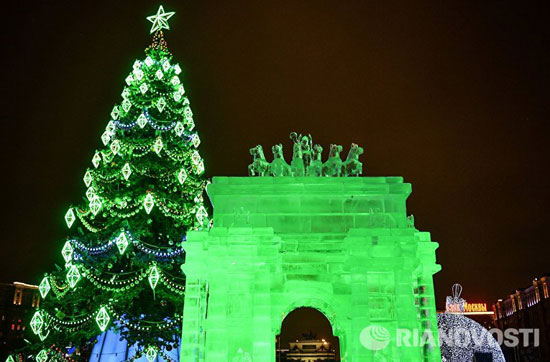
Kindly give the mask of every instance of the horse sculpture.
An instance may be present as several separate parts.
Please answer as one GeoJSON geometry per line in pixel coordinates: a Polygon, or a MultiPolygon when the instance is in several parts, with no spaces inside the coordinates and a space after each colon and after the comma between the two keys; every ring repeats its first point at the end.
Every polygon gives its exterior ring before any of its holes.
{"type": "Polygon", "coordinates": [[[337,177],[341,176],[342,170],[342,161],[340,157],[340,152],[341,154],[343,148],[341,145],[331,144],[330,147],[328,160],[324,163],[323,168],[323,175],[331,177],[337,177]]]}
{"type": "Polygon", "coordinates": [[[273,176],[291,176],[291,168],[288,164],[284,158],[282,144],[277,144],[272,147],[273,156],[274,158],[271,164],[270,171],[273,176]]]}
{"type": "Polygon", "coordinates": [[[354,143],[352,143],[348,154],[346,159],[343,164],[343,170],[344,176],[360,176],[362,173],[362,164],[359,160],[359,156],[364,152],[363,148],[354,143]]]}
{"type": "Polygon", "coordinates": [[[359,156],[364,153],[363,148],[354,143],[352,143],[348,154],[344,162],[341,158],[341,153],[343,149],[342,145],[331,144],[327,161],[323,164],[322,157],[323,147],[318,144],[313,145],[312,136],[299,134],[292,132],[289,137],[293,142],[293,156],[290,166],[286,161],[284,157],[282,144],[277,144],[272,147],[273,156],[273,160],[270,164],[265,158],[262,146],[259,145],[250,149],[250,153],[253,157],[253,162],[248,166],[249,176],[292,176],[296,177],[309,176],[314,176],[318,177],[323,176],[331,177],[350,176],[359,177],[362,173],[362,164],[359,160],[359,156]]]}
{"type": "Polygon", "coordinates": [[[323,174],[323,169],[322,154],[323,148],[319,145],[317,144],[313,146],[312,155],[311,161],[307,169],[307,176],[322,176],[323,174]]]}
{"type": "Polygon", "coordinates": [[[268,176],[269,174],[270,165],[265,158],[264,151],[263,153],[263,148],[260,144],[248,150],[253,157],[253,161],[248,167],[249,176],[268,176]]]}

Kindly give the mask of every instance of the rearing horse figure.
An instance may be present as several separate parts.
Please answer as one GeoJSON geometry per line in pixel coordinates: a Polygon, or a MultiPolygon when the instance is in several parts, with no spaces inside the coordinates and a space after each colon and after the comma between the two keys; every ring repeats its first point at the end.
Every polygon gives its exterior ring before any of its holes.
{"type": "Polygon", "coordinates": [[[317,144],[313,146],[311,162],[307,168],[307,176],[322,176],[323,174],[323,163],[321,159],[322,158],[322,154],[323,148],[318,144],[317,144]]]}
{"type": "Polygon", "coordinates": [[[253,157],[253,161],[248,167],[249,176],[269,176],[269,170],[270,166],[266,159],[261,145],[257,145],[249,150],[250,153],[253,157]]]}
{"type": "Polygon", "coordinates": [[[270,172],[272,176],[291,176],[291,168],[288,164],[284,158],[283,149],[282,144],[277,144],[272,147],[273,156],[274,158],[271,164],[270,168],[270,172]]]}
{"type": "Polygon", "coordinates": [[[344,176],[360,176],[362,173],[362,164],[359,160],[359,156],[364,152],[363,148],[354,143],[352,143],[348,154],[346,159],[343,164],[343,168],[344,176]]]}
{"type": "Polygon", "coordinates": [[[343,147],[340,145],[331,144],[330,147],[329,156],[328,160],[324,163],[323,168],[323,175],[331,177],[337,177],[341,176],[342,170],[342,161],[340,157],[340,152],[342,151],[343,147]]]}

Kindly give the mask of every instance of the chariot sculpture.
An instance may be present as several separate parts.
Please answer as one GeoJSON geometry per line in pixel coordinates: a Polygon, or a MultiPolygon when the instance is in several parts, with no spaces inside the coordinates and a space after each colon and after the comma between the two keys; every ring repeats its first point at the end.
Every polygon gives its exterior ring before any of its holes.
{"type": "Polygon", "coordinates": [[[258,145],[250,149],[250,153],[253,157],[253,162],[248,166],[249,176],[292,176],[296,177],[305,176],[323,176],[330,177],[353,176],[360,176],[362,173],[362,162],[359,161],[359,156],[364,153],[363,148],[354,143],[351,144],[347,157],[343,162],[340,155],[344,148],[340,145],[330,144],[328,159],[324,163],[322,160],[323,147],[318,144],[313,144],[312,136],[299,134],[292,132],[289,137],[293,142],[293,154],[291,164],[287,163],[284,156],[282,144],[277,144],[272,147],[273,158],[272,162],[267,162],[262,146],[258,145]]]}

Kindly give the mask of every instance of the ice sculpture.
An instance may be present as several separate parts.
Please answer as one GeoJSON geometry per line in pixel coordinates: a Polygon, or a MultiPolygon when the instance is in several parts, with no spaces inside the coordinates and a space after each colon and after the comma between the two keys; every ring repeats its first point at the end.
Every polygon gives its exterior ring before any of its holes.
{"type": "Polygon", "coordinates": [[[268,162],[266,161],[262,145],[258,145],[248,150],[253,157],[253,163],[249,165],[248,170],[250,176],[267,176],[269,172],[270,166],[268,162]]]}
{"type": "Polygon", "coordinates": [[[322,169],[323,165],[321,157],[322,157],[322,155],[323,147],[317,144],[313,146],[313,147],[311,160],[307,168],[307,176],[322,176],[322,169]]]}
{"type": "MultiPolygon", "coordinates": [[[[372,361],[441,361],[439,345],[398,346],[396,335],[399,329],[430,331],[437,338],[437,324],[432,277],[440,268],[435,259],[436,242],[431,241],[430,233],[418,231],[407,216],[406,201],[412,188],[399,177],[214,177],[207,190],[213,205],[214,226],[210,229],[190,232],[185,244],[186,262],[182,267],[187,277],[180,362],[259,361],[275,362],[275,336],[279,334],[283,318],[298,307],[314,307],[326,316],[340,342],[342,360],[355,362],[372,361]],[[383,350],[368,349],[360,340],[361,332],[372,326],[387,330],[391,339],[383,350]]],[[[272,147],[276,156],[270,167],[272,175],[288,175],[291,167],[284,161],[281,144],[272,147]]],[[[307,174],[318,174],[320,149],[312,145],[307,174]]],[[[354,174],[358,172],[357,162],[347,162],[354,174]]],[[[354,147],[350,160],[355,160],[361,151],[354,147]]],[[[333,157],[339,158],[340,147],[333,147],[333,157]]],[[[338,164],[334,158],[332,170],[337,174],[338,164]]]]}
{"type": "Polygon", "coordinates": [[[343,171],[346,176],[360,176],[362,173],[362,164],[359,160],[359,156],[365,151],[360,147],[356,144],[352,143],[346,160],[343,164],[343,171]]]}
{"type": "Polygon", "coordinates": [[[269,167],[271,175],[276,176],[291,176],[291,168],[285,160],[283,152],[283,148],[281,144],[277,144],[272,147],[273,156],[273,160],[269,167]]]}
{"type": "Polygon", "coordinates": [[[345,161],[343,162],[340,155],[343,149],[341,145],[330,144],[329,157],[325,163],[322,162],[322,157],[323,147],[317,144],[314,145],[311,134],[306,136],[292,132],[289,137],[293,142],[293,154],[291,163],[289,166],[284,157],[282,143],[272,146],[273,160],[270,164],[265,158],[262,145],[258,145],[250,149],[250,153],[253,157],[253,161],[248,167],[249,176],[292,176],[296,177],[309,176],[326,176],[330,177],[351,176],[360,176],[362,173],[362,164],[359,160],[359,156],[365,151],[353,142],[345,161]]]}

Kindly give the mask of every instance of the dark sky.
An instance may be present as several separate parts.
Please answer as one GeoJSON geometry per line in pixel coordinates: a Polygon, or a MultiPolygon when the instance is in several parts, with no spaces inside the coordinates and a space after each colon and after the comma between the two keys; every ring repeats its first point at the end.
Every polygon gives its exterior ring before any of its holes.
{"type": "MultiPolygon", "coordinates": [[[[165,39],[184,71],[183,78],[203,143],[200,151],[205,158],[208,175],[245,175],[250,158],[247,150],[258,143],[268,146],[282,141],[289,148],[288,133],[294,131],[311,133],[320,144],[341,143],[347,150],[351,141],[363,145],[366,175],[401,175],[414,186],[408,204],[409,212],[414,214],[418,228],[432,232],[432,239],[441,243],[436,257],[444,269],[435,276],[437,300],[440,306],[455,281],[463,284],[466,299],[490,302],[530,283],[533,278],[549,272],[549,190],[546,171],[549,166],[548,138],[550,69],[549,1],[455,1],[410,1],[405,5],[392,2],[296,0],[292,1],[163,1],[166,11],[176,11],[165,39]]],[[[113,104],[119,101],[124,80],[134,61],[150,42],[149,23],[144,19],[155,12],[159,2],[131,1],[12,1],[4,3],[2,64],[3,106],[2,198],[1,281],[39,282],[42,274],[61,260],[60,252],[66,227],[62,217],[70,204],[79,200],[85,191],[82,176],[96,148],[113,104]]]]}

